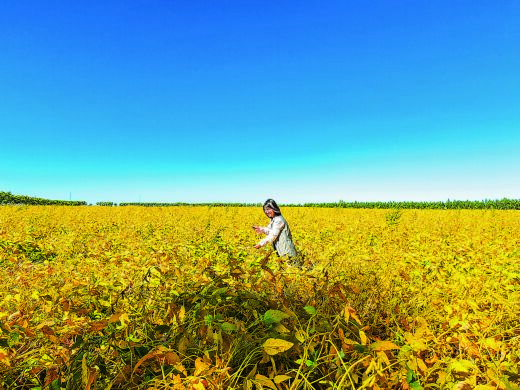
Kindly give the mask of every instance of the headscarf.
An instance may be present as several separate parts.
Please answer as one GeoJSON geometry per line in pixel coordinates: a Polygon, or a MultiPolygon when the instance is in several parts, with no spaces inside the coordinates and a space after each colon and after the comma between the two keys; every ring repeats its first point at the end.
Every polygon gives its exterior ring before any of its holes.
{"type": "Polygon", "coordinates": [[[268,199],[264,202],[263,206],[264,212],[266,208],[269,208],[273,210],[274,212],[275,216],[281,215],[281,212],[279,207],[275,201],[276,200],[270,199],[268,199]]]}

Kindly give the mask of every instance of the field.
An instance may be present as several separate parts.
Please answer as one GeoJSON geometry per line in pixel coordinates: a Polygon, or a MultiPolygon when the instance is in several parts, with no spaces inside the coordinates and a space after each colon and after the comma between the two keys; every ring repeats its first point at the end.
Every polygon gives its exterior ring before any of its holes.
{"type": "Polygon", "coordinates": [[[520,377],[520,211],[466,210],[379,210],[282,207],[305,263],[302,268],[286,265],[265,248],[258,251],[252,248],[259,239],[250,225],[268,223],[260,207],[185,207],[1,206],[0,217],[0,389],[361,389],[519,389],[520,377]]]}

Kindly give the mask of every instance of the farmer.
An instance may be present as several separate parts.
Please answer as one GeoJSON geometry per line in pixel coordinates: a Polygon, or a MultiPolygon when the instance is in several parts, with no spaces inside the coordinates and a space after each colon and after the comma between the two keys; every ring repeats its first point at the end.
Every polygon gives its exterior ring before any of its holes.
{"type": "Polygon", "coordinates": [[[278,256],[281,257],[296,258],[297,254],[295,246],[292,240],[291,232],[288,223],[282,215],[277,203],[272,199],[267,199],[263,206],[263,210],[266,216],[270,218],[270,222],[267,227],[262,227],[254,225],[253,228],[258,234],[266,234],[266,237],[262,239],[259,243],[254,246],[257,249],[262,247],[271,242],[278,256]]]}

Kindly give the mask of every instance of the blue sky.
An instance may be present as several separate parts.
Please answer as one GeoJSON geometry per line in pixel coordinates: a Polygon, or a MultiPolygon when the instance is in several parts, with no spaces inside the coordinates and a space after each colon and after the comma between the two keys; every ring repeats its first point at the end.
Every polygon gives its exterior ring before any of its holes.
{"type": "Polygon", "coordinates": [[[520,2],[516,0],[486,1],[262,1],[27,1],[2,1],[0,11],[0,191],[64,200],[113,201],[261,202],[270,196],[282,203],[318,201],[427,200],[520,198],[520,2]]]}

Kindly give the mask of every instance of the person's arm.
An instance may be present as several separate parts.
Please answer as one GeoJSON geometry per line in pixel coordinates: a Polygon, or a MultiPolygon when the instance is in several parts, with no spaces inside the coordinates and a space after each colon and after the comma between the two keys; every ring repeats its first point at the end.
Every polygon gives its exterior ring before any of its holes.
{"type": "Polygon", "coordinates": [[[263,231],[267,236],[258,243],[255,247],[256,248],[262,247],[270,243],[274,242],[279,235],[280,233],[283,229],[285,225],[283,221],[280,219],[275,219],[272,224],[272,228],[263,228],[262,232],[263,231]]]}
{"type": "Polygon", "coordinates": [[[254,225],[253,227],[257,234],[263,234],[261,233],[268,235],[269,233],[269,228],[267,227],[263,227],[254,225]]]}

